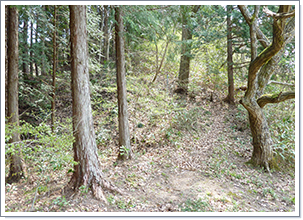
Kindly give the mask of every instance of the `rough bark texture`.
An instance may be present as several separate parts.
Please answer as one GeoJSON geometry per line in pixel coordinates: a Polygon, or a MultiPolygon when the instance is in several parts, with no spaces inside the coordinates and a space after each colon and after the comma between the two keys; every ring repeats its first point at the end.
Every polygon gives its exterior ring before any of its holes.
{"type": "Polygon", "coordinates": [[[116,24],[115,28],[116,46],[116,63],[117,69],[116,73],[117,79],[118,106],[119,133],[119,147],[120,149],[118,157],[119,160],[123,160],[130,159],[132,154],[131,150],[128,117],[127,103],[126,94],[126,90],[125,67],[125,57],[124,50],[123,29],[124,29],[123,25],[123,21],[121,13],[121,9],[118,5],[115,9],[115,14],[116,24]]]}
{"type": "Polygon", "coordinates": [[[94,130],[90,96],[89,80],[88,57],[87,35],[86,26],[86,10],[85,6],[70,6],[70,20],[71,42],[71,54],[72,58],[71,67],[73,109],[73,129],[75,141],[73,145],[74,155],[74,160],[79,163],[74,166],[74,172],[69,184],[72,186],[74,190],[78,190],[80,186],[85,186],[91,188],[96,198],[102,200],[106,203],[107,202],[104,196],[102,187],[121,192],[121,191],[113,186],[102,178],[101,165],[98,159],[97,150],[97,146],[95,140],[95,134],[94,130]]]}
{"type": "Polygon", "coordinates": [[[295,97],[295,92],[282,92],[278,94],[269,94],[263,95],[259,98],[258,98],[257,102],[260,107],[263,108],[266,104],[271,103],[277,103],[282,102],[289,99],[294,99],[295,97]]]}
{"type": "MultiPolygon", "coordinates": [[[[8,117],[8,123],[14,126],[19,126],[18,101],[18,61],[19,57],[18,42],[18,12],[16,7],[9,6],[8,36],[8,88],[7,93],[8,91],[7,97],[8,111],[7,115],[8,117]]],[[[14,154],[9,155],[10,157],[10,171],[6,181],[9,183],[18,182],[24,174],[21,161],[20,154],[21,149],[16,148],[14,154]]],[[[20,140],[20,133],[13,133],[11,138],[10,143],[19,142],[20,140]]]]}
{"type": "MultiPolygon", "coordinates": [[[[283,48],[265,64],[264,64],[260,70],[258,78],[258,86],[257,97],[259,97],[263,94],[266,87],[270,82],[270,80],[271,76],[275,74],[278,71],[277,66],[281,59],[283,55],[285,49],[285,45],[290,42],[293,38],[295,34],[294,32],[295,28],[295,16],[288,21],[288,22],[285,27],[284,34],[284,40],[285,42],[283,48]]],[[[261,41],[263,40],[262,38],[261,41]]]]}
{"type": "Polygon", "coordinates": [[[227,56],[228,74],[228,94],[226,98],[223,100],[227,102],[227,103],[234,104],[234,86],[233,67],[233,59],[232,54],[233,56],[232,43],[232,33],[231,35],[232,24],[231,19],[232,5],[228,5],[227,8],[227,56]]]}
{"type": "Polygon", "coordinates": [[[177,89],[179,93],[187,93],[188,89],[189,77],[190,69],[191,49],[191,43],[188,42],[193,39],[192,38],[192,32],[189,26],[189,16],[188,14],[189,6],[181,5],[181,10],[182,16],[181,14],[182,24],[182,39],[181,56],[179,73],[178,78],[178,89],[177,89]]]}
{"type": "MultiPolygon", "coordinates": [[[[266,49],[252,60],[249,67],[248,79],[248,83],[247,90],[244,97],[242,98],[240,103],[246,108],[249,114],[249,118],[251,130],[253,138],[253,148],[254,146],[251,162],[256,165],[260,165],[265,167],[268,171],[273,162],[272,141],[267,122],[266,118],[263,112],[261,107],[256,100],[256,96],[260,88],[258,85],[258,79],[260,82],[260,78],[265,76],[258,74],[258,72],[262,66],[272,59],[285,45],[285,41],[283,33],[286,22],[286,19],[278,18],[273,20],[273,40],[272,44],[265,48],[266,49]]],[[[253,18],[247,17],[246,20],[248,19],[251,30],[251,35],[256,35],[258,29],[253,21],[253,18]]],[[[278,13],[288,13],[290,9],[290,6],[280,6],[278,13]]],[[[243,13],[241,9],[242,14],[246,17],[243,13]]]]}

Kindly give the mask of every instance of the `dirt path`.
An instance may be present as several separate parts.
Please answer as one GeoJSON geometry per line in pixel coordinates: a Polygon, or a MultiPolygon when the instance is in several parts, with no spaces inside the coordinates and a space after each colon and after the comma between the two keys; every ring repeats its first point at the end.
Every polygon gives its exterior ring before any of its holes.
{"type": "MultiPolygon", "coordinates": [[[[231,108],[221,102],[209,102],[204,105],[203,100],[187,105],[188,116],[187,120],[180,114],[174,122],[169,122],[170,126],[162,129],[164,134],[157,137],[151,143],[141,142],[144,135],[144,130],[141,135],[137,134],[138,142],[134,147],[134,155],[132,160],[119,164],[115,163],[117,152],[108,151],[112,146],[102,150],[103,158],[101,156],[102,170],[106,178],[128,193],[124,196],[105,192],[109,205],[104,204],[94,199],[90,192],[85,191],[72,198],[65,198],[62,194],[62,189],[67,183],[69,178],[63,173],[60,178],[55,180],[56,188],[52,191],[39,194],[35,200],[34,211],[51,211],[134,212],[168,212],[191,211],[216,212],[276,212],[280,211],[292,213],[295,209],[295,185],[294,176],[280,172],[273,172],[272,176],[260,169],[251,167],[245,164],[251,155],[250,135],[242,115],[236,117],[239,112],[237,108],[231,108]]],[[[31,186],[20,184],[6,186],[6,211],[30,211],[37,186],[34,182],[31,186]]],[[[155,131],[160,129],[159,125],[154,127],[155,131]]]]}

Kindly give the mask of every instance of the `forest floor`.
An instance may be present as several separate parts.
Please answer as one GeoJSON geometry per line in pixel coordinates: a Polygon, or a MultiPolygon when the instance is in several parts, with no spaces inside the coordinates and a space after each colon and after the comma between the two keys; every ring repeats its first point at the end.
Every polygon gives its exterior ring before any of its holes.
{"type": "MultiPolygon", "coordinates": [[[[104,177],[125,192],[124,196],[105,189],[105,195],[109,204],[94,199],[90,190],[82,189],[76,194],[70,197],[64,195],[63,189],[67,184],[70,178],[66,169],[54,172],[52,180],[47,183],[39,183],[33,173],[31,183],[26,180],[6,186],[5,208],[6,212],[26,212],[30,211],[39,212],[295,212],[295,179],[294,170],[272,170],[271,175],[262,169],[247,164],[252,152],[251,137],[245,110],[241,109],[240,105],[230,106],[222,101],[224,95],[202,86],[188,95],[186,99],[180,100],[173,93],[158,89],[154,86],[147,86],[140,89],[131,86],[128,92],[130,129],[133,155],[131,160],[120,163],[116,162],[118,151],[117,145],[118,133],[116,128],[117,122],[116,118],[111,122],[104,121],[113,111],[102,111],[94,105],[94,115],[97,139],[100,135],[99,130],[108,131],[107,138],[98,142],[99,153],[104,177]]],[[[100,91],[102,98],[115,103],[116,99],[114,94],[108,90],[100,91]]],[[[71,107],[61,111],[62,117],[71,117],[71,107]]]]}

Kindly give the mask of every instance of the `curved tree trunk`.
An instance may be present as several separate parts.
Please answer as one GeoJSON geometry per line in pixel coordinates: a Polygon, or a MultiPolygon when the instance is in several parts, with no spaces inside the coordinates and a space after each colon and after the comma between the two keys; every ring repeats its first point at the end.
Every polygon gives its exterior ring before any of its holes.
{"type": "Polygon", "coordinates": [[[89,188],[91,188],[96,198],[102,200],[107,204],[102,187],[107,188],[121,192],[103,179],[103,176],[101,170],[101,165],[98,158],[93,121],[90,96],[89,78],[88,59],[87,33],[86,28],[86,6],[70,6],[70,21],[71,43],[71,54],[72,58],[71,67],[73,111],[73,129],[75,140],[73,144],[74,155],[74,159],[77,163],[74,167],[74,172],[69,184],[74,190],[78,190],[82,186],[89,188]]]}
{"type": "MultiPolygon", "coordinates": [[[[291,7],[289,6],[280,6],[278,14],[283,16],[275,18],[273,24],[273,40],[272,44],[265,48],[265,50],[257,56],[256,53],[256,45],[252,43],[252,60],[249,67],[247,90],[244,97],[242,98],[240,102],[247,110],[249,114],[249,119],[253,140],[253,153],[250,161],[255,165],[264,166],[268,170],[274,163],[273,158],[272,141],[267,121],[262,109],[263,105],[260,106],[256,99],[258,92],[259,94],[263,86],[259,86],[258,82],[264,81],[262,78],[266,76],[260,73],[259,71],[264,64],[268,63],[285,45],[285,38],[283,33],[286,22],[285,15],[287,15],[291,7]]],[[[242,9],[241,11],[251,28],[251,42],[254,42],[256,38],[258,30],[255,20],[259,9],[255,6],[255,15],[251,18],[243,14],[242,9]]],[[[270,16],[272,16],[268,10],[263,10],[270,16]]],[[[244,8],[243,6],[239,6],[239,8],[244,8]]]]}
{"type": "MultiPolygon", "coordinates": [[[[19,72],[18,65],[19,54],[18,45],[18,13],[17,8],[13,6],[9,6],[8,13],[9,11],[8,32],[8,88],[7,92],[8,92],[7,96],[8,112],[7,114],[8,118],[8,123],[14,126],[19,126],[18,100],[18,70],[19,72]]],[[[9,175],[6,180],[9,183],[18,182],[24,175],[21,159],[20,157],[21,153],[21,149],[16,148],[13,154],[10,155],[10,170],[9,175]]],[[[10,143],[19,142],[20,140],[20,133],[13,133],[11,138],[10,143]]]]}

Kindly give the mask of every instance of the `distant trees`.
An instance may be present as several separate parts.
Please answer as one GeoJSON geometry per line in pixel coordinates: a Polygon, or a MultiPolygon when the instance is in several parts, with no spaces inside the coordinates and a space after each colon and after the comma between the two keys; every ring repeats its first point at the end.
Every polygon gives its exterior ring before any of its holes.
{"type": "MultiPolygon", "coordinates": [[[[19,57],[19,51],[18,44],[19,46],[18,31],[18,11],[16,6],[8,6],[8,26],[7,41],[8,45],[7,49],[8,63],[8,77],[7,102],[8,106],[7,111],[8,123],[13,127],[19,127],[18,97],[19,87],[18,88],[19,79],[18,75],[19,71],[18,65],[19,57]]],[[[9,156],[10,158],[10,171],[6,181],[9,183],[18,182],[24,175],[20,153],[21,155],[21,150],[18,144],[11,146],[15,148],[9,156]]],[[[11,143],[20,142],[20,135],[17,131],[12,134],[12,138],[8,141],[11,143]]]]}
{"type": "Polygon", "coordinates": [[[250,28],[251,48],[251,60],[248,72],[248,77],[247,90],[240,102],[246,109],[248,111],[250,126],[253,138],[253,153],[250,161],[255,165],[264,166],[267,170],[274,165],[271,134],[270,134],[267,120],[263,112],[263,107],[268,103],[277,103],[295,97],[294,92],[280,92],[279,94],[267,95],[263,95],[264,88],[268,84],[269,80],[276,71],[269,71],[269,67],[275,68],[275,55],[285,47],[285,45],[293,36],[295,10],[291,11],[291,5],[280,5],[277,13],[271,11],[265,7],[263,11],[269,16],[273,18],[273,31],[272,42],[270,45],[267,39],[258,26],[257,20],[260,7],[259,6],[255,6],[253,15],[250,14],[245,6],[239,5],[239,7],[250,28]],[[256,44],[258,39],[265,48],[262,52],[258,54],[256,44]],[[265,67],[267,71],[263,71],[265,67]]]}

